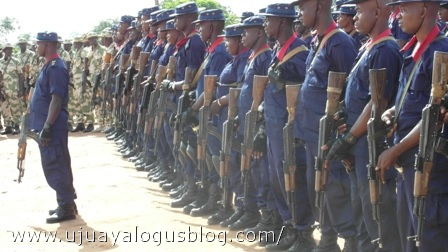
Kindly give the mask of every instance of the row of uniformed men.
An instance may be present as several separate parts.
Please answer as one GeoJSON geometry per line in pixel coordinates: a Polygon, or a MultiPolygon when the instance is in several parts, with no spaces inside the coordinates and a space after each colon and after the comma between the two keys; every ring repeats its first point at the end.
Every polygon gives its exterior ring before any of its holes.
{"type": "MultiPolygon", "coordinates": [[[[128,131],[122,122],[130,117],[115,118],[115,126],[108,131],[108,139],[116,139],[124,156],[135,162],[137,170],[149,171],[148,178],[157,182],[175,198],[171,205],[193,216],[209,216],[209,225],[219,224],[232,230],[271,231],[270,235],[264,235],[261,243],[269,251],[340,251],[337,241],[338,236],[345,240],[343,251],[445,251],[448,231],[446,213],[448,189],[444,184],[448,177],[448,159],[439,153],[433,153],[433,169],[429,181],[429,193],[426,197],[425,219],[421,224],[413,212],[414,160],[418,149],[421,114],[430,97],[434,51],[448,52],[448,39],[444,37],[437,23],[440,1],[398,0],[386,7],[386,0],[354,0],[349,3],[356,4],[355,25],[358,32],[370,37],[358,51],[354,39],[336,25],[331,16],[331,0],[301,0],[288,4],[270,4],[262,14],[244,19],[241,24],[225,27],[225,34],[221,36],[225,20],[221,10],[200,11],[194,2],[179,5],[173,10],[144,9],[140,16],[145,36],[139,41],[127,32],[133,18],[123,15],[117,35],[125,37],[115,57],[115,64],[119,63],[119,58],[131,53],[132,46],[136,44],[161,66],[168,66],[170,56],[175,56],[174,77],[161,83],[160,94],[168,94],[168,100],[182,110],[162,108],[161,117],[155,120],[162,124],[160,137],[146,136],[144,130],[128,131]],[[244,139],[253,129],[247,129],[246,113],[252,109],[256,75],[268,76],[261,119],[257,120],[258,133],[254,136],[250,167],[250,179],[244,187],[241,181],[241,159],[247,148],[232,151],[230,161],[220,157],[221,141],[226,141],[226,133],[221,139],[210,132],[206,138],[206,180],[196,153],[202,150],[195,127],[202,118],[198,114],[207,98],[204,94],[210,74],[218,76],[215,98],[209,107],[213,125],[223,134],[229,107],[238,105],[238,117],[234,142],[248,144],[244,139]],[[381,118],[389,123],[395,117],[393,145],[374,158],[383,183],[379,210],[370,203],[369,179],[367,165],[374,161],[369,160],[367,133],[367,122],[371,115],[372,107],[369,69],[386,69],[383,96],[388,108],[381,118]],[[338,127],[340,135],[332,146],[323,145],[319,140],[322,130],[318,123],[326,112],[327,94],[330,72],[337,72],[347,76],[345,88],[332,88],[328,90],[341,96],[345,103],[344,111],[346,122],[338,127]],[[295,157],[295,188],[285,188],[285,152],[292,151],[284,148],[283,128],[287,122],[289,112],[295,115],[293,136],[297,139],[292,149],[295,157]],[[328,147],[329,156],[323,157],[328,174],[323,205],[316,206],[315,177],[316,158],[328,147]],[[292,30],[298,4],[303,26],[314,29],[315,33],[308,47],[292,30]],[[287,106],[286,99],[288,86],[302,82],[295,109],[287,106]],[[230,170],[226,180],[220,177],[219,160],[230,163],[230,170]],[[312,235],[315,222],[320,221],[321,239],[316,246],[312,235]],[[230,99],[229,92],[233,86],[241,89],[236,103],[230,99]],[[411,39],[400,49],[401,32],[411,34],[411,39]],[[272,234],[278,235],[282,231],[282,238],[278,244],[272,244],[272,234]],[[274,38],[277,44],[272,49],[267,45],[268,37],[274,38]],[[349,174],[345,166],[348,157],[352,157],[349,174]],[[392,168],[397,162],[402,167],[401,174],[392,168]],[[417,235],[418,243],[407,239],[417,235]]],[[[142,98],[140,107],[144,108],[148,101],[142,98]]],[[[138,116],[134,116],[131,125],[138,122],[138,116]]]]}

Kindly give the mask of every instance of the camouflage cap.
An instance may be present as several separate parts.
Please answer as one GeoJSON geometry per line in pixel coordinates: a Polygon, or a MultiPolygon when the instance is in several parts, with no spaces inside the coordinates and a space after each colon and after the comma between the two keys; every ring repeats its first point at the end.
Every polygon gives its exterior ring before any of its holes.
{"type": "Polygon", "coordinates": [[[84,42],[82,37],[75,37],[73,42],[76,43],[83,43],[84,42]]]}
{"type": "Polygon", "coordinates": [[[13,45],[10,43],[8,42],[3,45],[3,49],[9,48],[13,48],[13,45]]]}
{"type": "Polygon", "coordinates": [[[72,45],[72,41],[69,39],[65,39],[63,43],[65,45],[72,45]]]}
{"type": "Polygon", "coordinates": [[[58,42],[62,43],[63,41],[61,36],[57,36],[57,42],[58,42]]]}
{"type": "Polygon", "coordinates": [[[28,42],[28,40],[26,38],[22,37],[21,36],[18,40],[17,44],[27,44],[28,42]]]}
{"type": "Polygon", "coordinates": [[[98,34],[92,31],[88,33],[87,33],[86,37],[87,39],[92,38],[97,38],[98,36],[98,34]]]}
{"type": "Polygon", "coordinates": [[[101,32],[100,37],[111,38],[113,37],[112,31],[111,30],[106,28],[107,29],[105,29],[101,32]]]}

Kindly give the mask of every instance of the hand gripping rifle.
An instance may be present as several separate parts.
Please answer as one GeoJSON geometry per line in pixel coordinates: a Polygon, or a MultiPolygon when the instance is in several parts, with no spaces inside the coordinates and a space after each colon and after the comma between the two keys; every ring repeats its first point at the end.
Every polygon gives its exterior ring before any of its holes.
{"type": "Polygon", "coordinates": [[[372,106],[370,118],[367,123],[367,133],[369,156],[369,164],[367,165],[369,182],[370,195],[370,199],[372,206],[373,219],[377,222],[378,230],[378,238],[371,241],[374,244],[378,244],[379,248],[382,248],[382,223],[381,213],[382,185],[380,177],[380,171],[375,170],[379,156],[384,150],[388,148],[386,140],[387,126],[384,121],[381,120],[381,116],[386,109],[388,101],[383,96],[387,72],[385,68],[381,69],[370,69],[369,74],[372,106]]]}
{"type": "Polygon", "coordinates": [[[37,143],[38,139],[38,135],[36,133],[29,131],[28,126],[29,122],[30,108],[30,103],[33,95],[34,89],[35,88],[31,87],[30,90],[28,98],[28,106],[26,112],[22,115],[21,124],[21,131],[18,142],[17,164],[17,168],[19,172],[18,179],[18,183],[21,183],[21,179],[24,175],[24,163],[26,154],[27,142],[27,136],[33,138],[37,143]]]}
{"type": "MultiPolygon", "coordinates": [[[[154,152],[157,153],[158,148],[158,144],[160,132],[165,115],[165,111],[166,105],[168,101],[168,93],[164,91],[160,91],[159,94],[157,108],[155,118],[155,128],[154,135],[155,143],[154,152]]],[[[173,56],[170,56],[166,72],[167,78],[168,81],[172,81],[174,79],[176,64],[177,62],[177,58],[173,56]]],[[[160,85],[158,89],[160,90],[160,85]]]]}
{"type": "Polygon", "coordinates": [[[231,206],[225,205],[231,202],[227,199],[232,196],[230,189],[230,180],[229,175],[231,154],[232,148],[232,143],[235,137],[236,132],[237,128],[237,124],[235,119],[238,114],[238,101],[241,90],[240,88],[230,88],[228,97],[229,101],[228,106],[228,119],[223,123],[222,142],[221,140],[222,146],[220,154],[220,172],[221,184],[223,191],[222,203],[224,208],[228,209],[231,206]]]}
{"type": "Polygon", "coordinates": [[[418,225],[416,235],[408,238],[410,240],[416,241],[416,246],[419,247],[423,232],[423,224],[426,205],[426,200],[429,190],[429,181],[433,165],[433,158],[436,139],[438,135],[438,131],[437,126],[439,119],[440,110],[442,99],[447,90],[448,66],[448,53],[437,51],[434,54],[431,95],[429,102],[422,111],[419,146],[415,161],[414,199],[414,206],[413,211],[418,219],[418,225]]]}
{"type": "Polygon", "coordinates": [[[206,156],[207,134],[208,130],[207,129],[210,113],[210,105],[212,101],[214,92],[216,87],[217,79],[218,77],[215,75],[204,75],[204,101],[202,106],[199,111],[199,131],[197,137],[197,149],[198,169],[200,170],[201,178],[199,185],[202,189],[205,184],[206,178],[208,174],[207,172],[208,170],[206,166],[206,156]]]}
{"type": "Polygon", "coordinates": [[[189,92],[191,84],[197,70],[189,67],[186,67],[185,72],[184,84],[182,85],[183,92],[178,101],[177,111],[175,119],[174,129],[173,144],[173,155],[175,158],[175,163],[174,167],[177,167],[178,161],[178,157],[180,145],[183,133],[183,129],[185,125],[185,117],[184,113],[190,105],[190,101],[189,92]]]}
{"type": "Polygon", "coordinates": [[[334,135],[334,116],[339,107],[339,100],[346,82],[346,74],[343,72],[334,72],[330,71],[328,79],[327,96],[325,115],[320,119],[319,126],[318,153],[315,162],[315,189],[316,195],[315,204],[319,211],[318,221],[320,226],[322,226],[324,222],[325,204],[325,194],[328,177],[328,170],[323,167],[328,150],[322,150],[320,147],[328,143],[334,135]]]}
{"type": "Polygon", "coordinates": [[[283,167],[285,184],[286,196],[286,201],[289,207],[294,225],[297,223],[296,208],[295,185],[296,161],[295,149],[296,149],[295,143],[295,139],[293,135],[293,127],[295,115],[295,110],[297,103],[297,99],[301,86],[302,85],[286,85],[286,98],[288,115],[288,119],[283,129],[284,156],[283,167]]]}
{"type": "MultiPolygon", "coordinates": [[[[157,101],[161,92],[160,90],[161,86],[162,83],[166,75],[168,69],[167,66],[158,66],[157,74],[155,78],[156,82],[156,86],[154,90],[150,93],[148,109],[147,110],[144,127],[144,136],[145,148],[147,148],[148,144],[149,141],[153,133],[153,129],[155,124],[156,113],[157,107],[157,101]]],[[[155,150],[158,143],[154,141],[154,148],[153,150],[156,154],[155,150]]]]}
{"type": "Polygon", "coordinates": [[[245,117],[244,136],[243,142],[241,145],[241,182],[243,185],[243,194],[244,202],[248,201],[249,186],[251,165],[251,161],[253,150],[253,140],[255,135],[257,119],[259,115],[258,108],[262,101],[264,92],[267,84],[269,80],[268,76],[255,75],[253,82],[253,101],[250,110],[246,113],[245,117]]]}
{"type": "Polygon", "coordinates": [[[134,45],[132,48],[131,55],[131,62],[129,67],[127,68],[125,80],[125,84],[123,99],[122,104],[123,104],[121,112],[124,119],[124,125],[126,129],[126,140],[130,133],[130,114],[129,112],[131,100],[131,92],[134,85],[134,77],[137,73],[138,72],[136,68],[137,62],[141,48],[134,45]]]}

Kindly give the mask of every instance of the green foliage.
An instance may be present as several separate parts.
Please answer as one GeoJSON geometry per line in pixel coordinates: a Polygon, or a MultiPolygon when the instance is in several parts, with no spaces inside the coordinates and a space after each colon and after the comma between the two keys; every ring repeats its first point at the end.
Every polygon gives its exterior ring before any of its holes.
{"type": "MultiPolygon", "coordinates": [[[[112,27],[114,23],[118,23],[118,20],[114,19],[109,19],[105,20],[100,21],[100,23],[93,28],[92,31],[98,34],[100,34],[103,30],[103,29],[107,28],[111,28],[112,27]]],[[[86,31],[86,33],[88,32],[90,31],[86,31]]]]}
{"type": "Polygon", "coordinates": [[[20,27],[18,21],[14,18],[6,17],[0,20],[0,35],[6,35],[10,33],[16,31],[14,30],[20,29],[20,27]]]}
{"type": "MultiPolygon", "coordinates": [[[[240,18],[234,13],[232,11],[229,7],[221,5],[221,4],[214,0],[196,0],[197,5],[206,9],[222,9],[226,18],[226,25],[234,24],[240,22],[240,18]]],[[[184,3],[192,1],[190,0],[165,0],[161,3],[161,7],[165,9],[173,9],[178,5],[184,3]]]]}

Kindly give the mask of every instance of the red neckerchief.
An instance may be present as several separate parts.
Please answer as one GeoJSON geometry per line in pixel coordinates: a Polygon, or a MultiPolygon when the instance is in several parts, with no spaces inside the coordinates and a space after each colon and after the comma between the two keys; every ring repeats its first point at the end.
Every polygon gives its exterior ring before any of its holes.
{"type": "Polygon", "coordinates": [[[392,35],[391,30],[389,29],[387,29],[381,33],[374,38],[369,38],[365,44],[361,47],[360,51],[361,51],[365,48],[369,46],[371,44],[384,37],[386,37],[392,35]]]}
{"type": "Polygon", "coordinates": [[[151,33],[150,33],[146,36],[150,39],[154,38],[155,35],[151,33]]]}
{"type": "MultiPolygon", "coordinates": [[[[440,30],[436,24],[433,29],[430,32],[425,39],[420,45],[414,52],[412,55],[414,62],[417,62],[430,43],[435,39],[440,32],[440,30]]],[[[414,35],[407,44],[405,44],[401,50],[401,51],[405,51],[410,49],[411,48],[416,45],[417,41],[417,39],[415,35],[414,35]]]]}
{"type": "Polygon", "coordinates": [[[297,35],[296,35],[293,33],[288,39],[285,43],[285,44],[281,46],[280,50],[277,52],[276,57],[280,60],[278,61],[282,61],[285,55],[287,50],[292,43],[293,41],[297,39],[297,35]]]}
{"type": "Polygon", "coordinates": [[[176,51],[182,46],[187,43],[187,42],[191,37],[197,33],[197,31],[195,28],[190,34],[182,39],[178,42],[176,44],[176,51]]]}
{"type": "Polygon", "coordinates": [[[218,37],[209,47],[207,50],[209,54],[213,52],[214,52],[214,51],[218,45],[222,43],[224,41],[224,37],[218,37]]]}
{"type": "Polygon", "coordinates": [[[251,55],[249,56],[248,61],[250,62],[257,53],[262,50],[269,48],[269,46],[270,45],[266,44],[262,46],[255,52],[256,51],[252,51],[251,55]]]}
{"type": "Polygon", "coordinates": [[[158,46],[162,45],[164,41],[162,39],[158,39],[156,42],[157,47],[158,46]]]}
{"type": "Polygon", "coordinates": [[[391,12],[390,18],[392,21],[398,18],[398,16],[400,12],[399,8],[397,8],[392,14],[391,12]]]}
{"type": "MultiPolygon", "coordinates": [[[[324,37],[333,30],[337,28],[337,24],[333,21],[332,22],[325,32],[323,36],[324,37]]],[[[314,43],[317,39],[318,41],[319,35],[316,31],[316,33],[313,38],[311,43],[314,43]]],[[[321,45],[322,48],[325,45],[321,45]]]]}
{"type": "Polygon", "coordinates": [[[45,64],[46,64],[53,60],[54,59],[58,58],[59,56],[59,54],[57,53],[52,54],[54,55],[49,56],[46,60],[45,64]]]}
{"type": "Polygon", "coordinates": [[[243,47],[237,55],[233,57],[233,61],[234,60],[244,53],[248,51],[249,49],[245,47],[243,47]]]}

